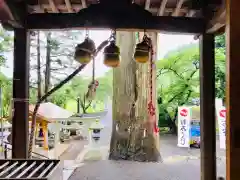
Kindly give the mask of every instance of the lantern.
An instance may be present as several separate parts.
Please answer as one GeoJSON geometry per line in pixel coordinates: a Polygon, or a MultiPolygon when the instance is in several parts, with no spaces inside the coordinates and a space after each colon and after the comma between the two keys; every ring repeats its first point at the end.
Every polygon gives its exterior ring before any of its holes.
{"type": "Polygon", "coordinates": [[[83,43],[77,45],[75,51],[75,60],[82,64],[87,64],[91,61],[92,57],[93,52],[94,54],[95,48],[95,43],[91,39],[87,37],[88,38],[85,38],[84,42],[81,42],[83,43]]]}
{"type": "Polygon", "coordinates": [[[142,42],[137,44],[136,47],[134,55],[134,58],[137,62],[142,63],[146,63],[149,59],[149,52],[150,48],[146,40],[146,38],[144,38],[142,42]]]}
{"type": "Polygon", "coordinates": [[[111,41],[110,43],[111,44],[106,47],[105,46],[104,53],[104,64],[109,67],[118,67],[120,64],[120,53],[119,46],[118,48],[115,44],[115,41],[111,41]]]}

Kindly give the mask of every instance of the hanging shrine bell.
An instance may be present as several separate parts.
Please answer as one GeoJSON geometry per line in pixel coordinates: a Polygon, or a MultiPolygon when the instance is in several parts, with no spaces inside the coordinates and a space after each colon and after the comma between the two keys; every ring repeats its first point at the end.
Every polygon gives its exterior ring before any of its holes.
{"type": "Polygon", "coordinates": [[[148,37],[145,35],[144,34],[143,40],[142,42],[137,44],[136,47],[135,51],[134,56],[135,61],[139,63],[144,63],[148,62],[149,58],[150,46],[148,42],[148,37]]]}
{"type": "Polygon", "coordinates": [[[75,50],[75,54],[74,56],[76,61],[77,61],[82,64],[87,64],[91,61],[92,57],[93,54],[96,48],[95,45],[94,41],[92,40],[88,37],[86,37],[84,41],[76,46],[75,50]]]}
{"type": "Polygon", "coordinates": [[[118,67],[120,64],[120,50],[118,46],[116,46],[115,41],[116,40],[114,40],[110,42],[110,46],[109,44],[106,48],[105,46],[104,53],[104,64],[108,67],[118,67]]]}

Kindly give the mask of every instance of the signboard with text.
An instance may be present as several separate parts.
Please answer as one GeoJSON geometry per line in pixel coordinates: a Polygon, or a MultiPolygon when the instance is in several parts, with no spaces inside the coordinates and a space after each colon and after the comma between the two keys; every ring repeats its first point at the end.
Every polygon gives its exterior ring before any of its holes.
{"type": "Polygon", "coordinates": [[[226,149],[226,108],[223,106],[216,108],[217,120],[218,122],[219,134],[220,148],[222,149],[226,149]]]}
{"type": "Polygon", "coordinates": [[[191,109],[190,107],[186,107],[182,106],[183,107],[178,107],[178,146],[181,147],[189,147],[190,145],[190,127],[191,113],[191,109]]]}

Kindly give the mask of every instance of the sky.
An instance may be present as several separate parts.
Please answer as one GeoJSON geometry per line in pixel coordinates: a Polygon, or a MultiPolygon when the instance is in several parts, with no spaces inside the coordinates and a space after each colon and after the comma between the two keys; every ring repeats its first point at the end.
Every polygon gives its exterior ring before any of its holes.
{"type": "MultiPolygon", "coordinates": [[[[194,40],[193,35],[185,35],[169,34],[165,34],[159,33],[158,36],[158,50],[157,55],[158,59],[160,59],[164,57],[169,51],[176,49],[182,46],[198,42],[194,40]]],[[[103,41],[107,39],[110,35],[111,31],[107,30],[94,30],[89,32],[89,35],[91,39],[95,42],[96,46],[97,46],[103,41]]],[[[95,63],[97,68],[96,69],[95,73],[97,77],[102,75],[110,69],[104,65],[103,62],[103,58],[102,53],[98,53],[100,54],[96,57],[95,63]]],[[[7,56],[7,63],[8,68],[2,68],[1,70],[6,76],[11,77],[12,77],[13,69],[13,57],[12,53],[8,53],[7,56]]],[[[82,75],[87,76],[91,76],[92,74],[92,63],[91,63],[87,65],[87,66],[81,73],[82,75]]]]}

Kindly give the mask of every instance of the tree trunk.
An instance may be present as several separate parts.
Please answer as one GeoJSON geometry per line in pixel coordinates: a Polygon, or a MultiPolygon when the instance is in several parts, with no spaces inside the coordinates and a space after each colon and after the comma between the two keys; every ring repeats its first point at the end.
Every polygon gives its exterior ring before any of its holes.
{"type": "Polygon", "coordinates": [[[41,71],[41,64],[40,49],[40,33],[38,30],[37,35],[37,82],[38,94],[37,98],[38,96],[38,101],[42,96],[42,89],[41,85],[42,86],[41,71]]]}
{"type": "MultiPolygon", "coordinates": [[[[50,76],[51,70],[51,55],[50,57],[51,53],[51,32],[48,32],[47,35],[47,39],[46,54],[46,61],[45,76],[45,88],[44,90],[45,94],[47,93],[50,87],[50,82],[51,74],[50,76]]],[[[46,101],[47,103],[47,98],[46,101]]]]}
{"type": "Polygon", "coordinates": [[[160,156],[158,149],[158,144],[152,128],[152,122],[149,122],[147,107],[149,91],[148,92],[149,82],[149,78],[148,74],[149,68],[149,63],[143,64],[139,64],[134,61],[132,57],[134,52],[136,40],[135,33],[129,32],[117,32],[117,43],[120,48],[122,61],[121,62],[121,66],[113,70],[113,126],[110,149],[109,159],[120,159],[140,161],[158,161],[160,156]]]}

